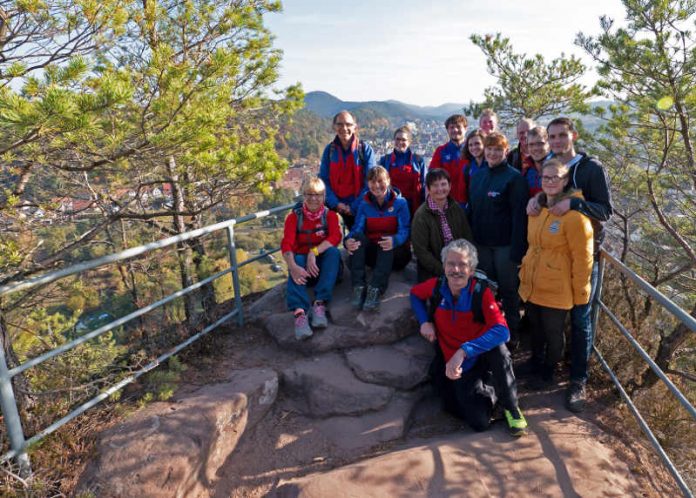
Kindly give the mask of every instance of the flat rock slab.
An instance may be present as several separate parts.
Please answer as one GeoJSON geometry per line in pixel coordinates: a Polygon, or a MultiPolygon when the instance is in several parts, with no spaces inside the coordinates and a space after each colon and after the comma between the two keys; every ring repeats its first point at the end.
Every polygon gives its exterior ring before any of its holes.
{"type": "MultiPolygon", "coordinates": [[[[312,354],[340,349],[369,346],[376,344],[389,344],[417,332],[417,322],[410,308],[409,294],[412,283],[406,281],[403,273],[394,273],[389,287],[378,312],[358,312],[350,307],[350,285],[345,282],[336,289],[330,308],[330,323],[327,329],[316,331],[310,339],[303,341],[296,341],[294,334],[294,318],[284,307],[272,313],[259,311],[260,321],[264,327],[280,346],[308,354],[312,354]]],[[[278,307],[276,303],[267,302],[267,307],[278,307]]]]}
{"type": "Polygon", "coordinates": [[[434,355],[433,346],[420,336],[411,336],[403,340],[387,346],[381,345],[351,350],[344,352],[350,367],[358,378],[365,382],[386,385],[404,390],[409,390],[424,382],[427,378],[430,364],[434,355]]]}
{"type": "Polygon", "coordinates": [[[422,397],[422,392],[412,392],[408,393],[397,393],[385,408],[379,411],[360,416],[345,416],[328,418],[317,423],[316,427],[324,436],[341,450],[349,450],[366,449],[381,443],[402,438],[408,428],[410,417],[415,405],[422,397]]]}
{"type": "Polygon", "coordinates": [[[92,492],[101,497],[186,497],[204,495],[214,480],[218,470],[233,451],[243,433],[261,419],[275,401],[278,390],[278,376],[273,370],[251,369],[233,373],[227,382],[204,387],[173,402],[160,402],[150,405],[133,416],[125,423],[102,433],[98,447],[98,456],[82,476],[78,489],[92,492]]]}
{"type": "Polygon", "coordinates": [[[336,353],[329,353],[316,358],[300,360],[282,372],[283,387],[293,399],[294,404],[302,413],[315,417],[326,417],[338,415],[353,415],[381,409],[390,401],[394,392],[392,388],[362,382],[355,377],[342,356],[336,353]]]}
{"type": "Polygon", "coordinates": [[[532,430],[528,436],[518,439],[511,438],[499,425],[484,433],[464,432],[457,436],[428,440],[417,446],[329,471],[279,483],[278,487],[269,495],[280,498],[292,497],[317,498],[329,496],[381,497],[469,497],[492,496],[520,497],[539,496],[551,497],[590,496],[624,497],[640,495],[640,491],[629,469],[601,439],[601,432],[589,423],[574,417],[559,420],[549,415],[550,409],[546,408],[526,414],[532,430]]]}

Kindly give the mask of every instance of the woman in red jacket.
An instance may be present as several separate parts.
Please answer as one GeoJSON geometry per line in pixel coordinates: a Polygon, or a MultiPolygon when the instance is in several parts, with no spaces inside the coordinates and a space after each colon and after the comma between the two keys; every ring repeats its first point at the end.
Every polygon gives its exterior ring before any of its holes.
{"type": "Polygon", "coordinates": [[[340,253],[337,247],[341,240],[341,232],[337,213],[325,207],[325,184],[320,178],[314,177],[306,182],[303,190],[304,202],[295,206],[285,220],[284,235],[281,245],[281,250],[289,270],[287,297],[288,309],[295,314],[295,333],[297,340],[312,336],[312,328],[325,328],[329,325],[326,313],[326,307],[331,300],[340,265],[340,253]],[[310,302],[307,286],[314,286],[315,299],[310,309],[310,302]],[[308,321],[307,313],[311,315],[308,321]]]}

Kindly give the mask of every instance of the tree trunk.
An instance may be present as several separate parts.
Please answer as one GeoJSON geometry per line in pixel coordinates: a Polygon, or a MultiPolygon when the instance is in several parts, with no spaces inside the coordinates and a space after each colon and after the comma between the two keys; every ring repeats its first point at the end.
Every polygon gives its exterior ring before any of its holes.
{"type": "MultiPolygon", "coordinates": [[[[13,377],[12,384],[17,405],[20,415],[23,419],[24,433],[34,432],[39,429],[34,426],[34,420],[30,410],[35,405],[35,398],[33,395],[28,381],[23,373],[13,377]]],[[[11,369],[19,365],[19,361],[13,347],[11,338],[7,327],[3,310],[0,307],[0,346],[3,349],[8,369],[11,369]]]]}
{"type": "MultiPolygon", "coordinates": [[[[174,157],[170,156],[168,160],[167,166],[170,177],[170,183],[172,187],[173,205],[175,213],[173,215],[173,226],[176,233],[179,234],[186,232],[186,226],[184,218],[180,213],[185,211],[184,199],[183,192],[179,183],[179,179],[176,169],[176,165],[174,157]]],[[[191,269],[193,265],[190,245],[186,242],[177,243],[177,250],[181,283],[183,289],[193,284],[193,280],[191,276],[191,269]]],[[[195,300],[193,295],[190,293],[183,296],[186,322],[190,327],[195,327],[197,323],[195,300]]]]}
{"type": "MultiPolygon", "coordinates": [[[[661,370],[666,371],[670,369],[670,364],[674,355],[679,348],[693,332],[684,324],[680,322],[678,326],[667,336],[663,336],[659,344],[657,352],[654,360],[661,370]]],[[[642,388],[651,388],[659,379],[652,369],[649,368],[643,373],[641,385],[642,388]]],[[[696,319],[696,304],[693,305],[690,315],[696,319]]]]}

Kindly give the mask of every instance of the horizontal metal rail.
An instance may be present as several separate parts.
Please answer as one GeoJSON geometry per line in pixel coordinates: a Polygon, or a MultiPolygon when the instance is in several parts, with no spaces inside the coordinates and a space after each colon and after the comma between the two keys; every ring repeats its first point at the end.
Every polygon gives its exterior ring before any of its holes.
{"type": "Polygon", "coordinates": [[[671,300],[626,266],[618,259],[602,248],[601,255],[609,261],[622,273],[628,277],[646,293],[658,302],[691,330],[696,333],[696,320],[684,310],[671,300]]]}
{"type": "Polygon", "coordinates": [[[653,360],[650,356],[641,346],[632,335],[602,301],[599,301],[599,306],[608,316],[622,334],[639,354],[648,364],[652,370],[666,385],[671,392],[680,402],[695,421],[696,419],[696,409],[683,394],[673,383],[653,360]]]}
{"type": "Polygon", "coordinates": [[[124,379],[83,404],[62,418],[56,421],[26,441],[23,447],[18,450],[16,449],[11,450],[0,457],[0,462],[4,462],[17,456],[33,444],[34,444],[94,406],[103,401],[116,392],[136,380],[188,346],[201,338],[236,315],[239,311],[235,309],[204,329],[200,332],[192,336],[169,351],[161,355],[130,376],[124,379]]]}
{"type": "Polygon", "coordinates": [[[689,498],[693,498],[693,494],[689,488],[674,464],[664,450],[635,405],[630,397],[626,392],[617,376],[610,367],[596,347],[592,348],[603,368],[608,374],[625,402],[636,419],[640,427],[648,438],[651,444],[660,457],[663,463],[672,475],[685,496],[689,498]]]}
{"type": "Polygon", "coordinates": [[[232,268],[228,268],[190,286],[180,290],[162,299],[102,326],[60,346],[9,370],[8,374],[12,377],[47,360],[66,352],[75,347],[129,322],[197,289],[233,271],[232,268]]]}
{"type": "MultiPolygon", "coordinates": [[[[671,473],[680,489],[687,498],[693,498],[693,494],[676,467],[664,450],[617,377],[596,347],[593,345],[593,350],[605,371],[606,371],[653,447],[660,457],[667,470],[671,473]]],[[[696,421],[696,409],[642,347],[629,331],[614,314],[601,299],[601,283],[602,277],[600,277],[599,291],[594,302],[596,314],[603,311],[635,350],[670,391],[679,401],[692,418],[696,421]]],[[[604,261],[608,261],[626,276],[650,297],[654,299],[692,331],[696,331],[696,320],[672,301],[627,267],[618,259],[602,249],[600,264],[600,276],[603,272],[604,261]]],[[[596,329],[597,323],[596,318],[593,325],[596,329]]]]}
{"type": "MultiPolygon", "coordinates": [[[[277,248],[237,263],[235,253],[230,254],[230,267],[109,323],[102,326],[11,369],[7,368],[4,351],[0,350],[0,404],[12,449],[0,458],[0,462],[16,457],[22,476],[31,471],[26,451],[29,447],[121,389],[227,321],[236,316],[241,320],[242,312],[238,276],[238,269],[281,250],[277,248]],[[115,384],[25,441],[11,382],[13,377],[69,350],[133,320],[220,278],[232,272],[235,291],[235,309],[204,329],[155,359],[128,377],[115,384]]],[[[291,209],[295,204],[288,204],[225,221],[92,260],[0,287],[0,296],[48,284],[60,279],[96,268],[126,260],[185,241],[208,235],[219,230],[226,230],[229,238],[226,250],[235,252],[233,226],[291,209]]]]}
{"type": "Polygon", "coordinates": [[[56,280],[106,265],[129,259],[146,253],[156,249],[161,249],[177,243],[204,236],[225,228],[257,219],[292,208],[295,204],[288,204],[230,220],[228,220],[160,240],[116,253],[73,265],[67,268],[54,271],[22,281],[0,286],[0,296],[50,283],[56,280]]]}

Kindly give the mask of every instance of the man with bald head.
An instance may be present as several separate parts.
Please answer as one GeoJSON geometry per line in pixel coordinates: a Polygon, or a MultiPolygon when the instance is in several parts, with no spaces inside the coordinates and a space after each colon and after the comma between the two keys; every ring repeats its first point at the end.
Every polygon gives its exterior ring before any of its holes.
{"type": "Polygon", "coordinates": [[[510,165],[519,171],[522,171],[526,162],[529,166],[533,165],[533,161],[531,158],[527,149],[527,135],[530,129],[534,128],[536,125],[532,119],[526,118],[519,119],[516,129],[516,136],[518,140],[518,146],[508,153],[507,160],[510,165]]]}

